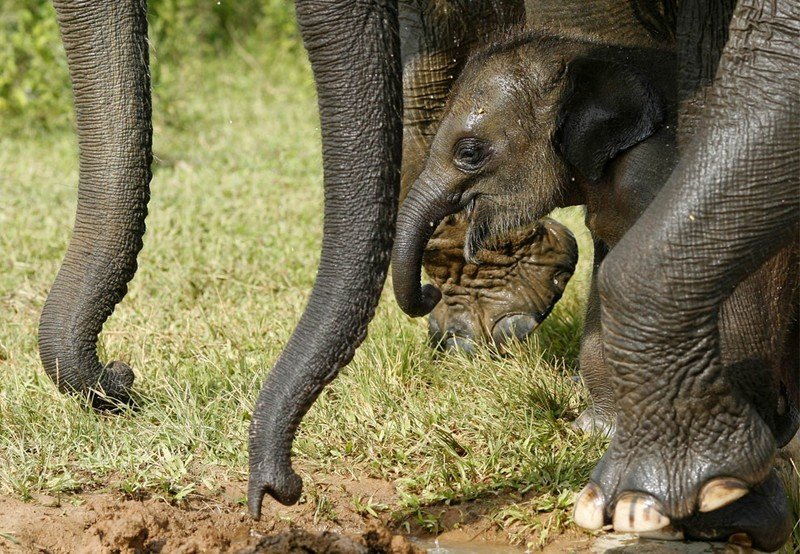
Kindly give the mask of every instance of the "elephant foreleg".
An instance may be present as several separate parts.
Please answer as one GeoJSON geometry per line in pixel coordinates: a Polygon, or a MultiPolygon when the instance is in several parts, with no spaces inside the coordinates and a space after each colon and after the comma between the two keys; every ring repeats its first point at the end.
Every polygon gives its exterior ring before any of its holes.
{"type": "MultiPolygon", "coordinates": [[[[719,325],[722,305],[738,285],[795,240],[800,229],[798,126],[800,60],[795,46],[800,35],[800,5],[796,2],[772,3],[755,0],[740,0],[733,15],[730,34],[698,133],[658,197],[604,262],[599,276],[605,353],[619,405],[616,436],[592,476],[595,486],[590,496],[602,498],[603,512],[594,522],[611,521],[617,531],[681,530],[687,537],[720,538],[747,532],[755,548],[772,551],[784,543],[793,527],[788,505],[772,467],[776,452],[776,436],[752,399],[741,394],[722,361],[719,325]]],[[[576,520],[588,515],[583,495],[577,502],[576,520]]],[[[737,370],[764,372],[756,366],[737,370]]]]}
{"type": "Polygon", "coordinates": [[[586,311],[579,358],[581,377],[590,394],[589,405],[574,423],[575,427],[589,433],[599,433],[611,436],[615,430],[616,404],[610,375],[604,359],[601,329],[600,302],[597,286],[597,273],[602,262],[608,252],[608,248],[603,242],[595,237],[593,271],[586,311]]]}

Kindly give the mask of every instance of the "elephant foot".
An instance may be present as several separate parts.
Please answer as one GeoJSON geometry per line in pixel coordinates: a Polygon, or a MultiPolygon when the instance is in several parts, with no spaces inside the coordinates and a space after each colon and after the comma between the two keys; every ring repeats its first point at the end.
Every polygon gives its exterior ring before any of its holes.
{"type": "Polygon", "coordinates": [[[594,406],[588,406],[571,425],[574,429],[590,435],[599,435],[611,438],[616,432],[616,415],[613,413],[609,413],[598,409],[594,406]]]}
{"type": "Polygon", "coordinates": [[[543,322],[561,296],[575,268],[577,260],[577,245],[571,232],[561,224],[549,218],[542,219],[532,227],[512,237],[502,248],[478,253],[479,264],[466,263],[463,254],[463,225],[457,218],[443,223],[425,251],[425,270],[442,294],[442,299],[429,316],[429,338],[433,346],[445,350],[460,350],[471,354],[479,343],[488,343],[504,354],[510,341],[525,339],[543,322]]]}
{"type": "Polygon", "coordinates": [[[792,512],[779,477],[774,471],[766,481],[754,487],[748,487],[736,479],[720,478],[710,481],[704,486],[698,499],[698,510],[690,516],[682,518],[673,518],[668,515],[663,503],[648,493],[631,491],[620,494],[613,505],[613,511],[610,517],[606,515],[609,509],[602,489],[592,481],[579,494],[576,502],[574,516],[575,523],[588,530],[599,530],[607,523],[611,523],[615,532],[637,534],[644,538],[667,540],[683,540],[724,541],[741,546],[771,552],[785,544],[792,530],[792,512]]]}
{"type": "Polygon", "coordinates": [[[720,428],[711,420],[676,433],[676,421],[644,415],[637,422],[626,421],[621,413],[617,434],[592,475],[592,480],[577,497],[574,512],[574,523],[588,530],[599,530],[610,523],[616,532],[635,533],[650,537],[707,540],[724,540],[766,551],[775,551],[789,538],[793,523],[792,512],[779,476],[772,468],[775,450],[769,429],[752,414],[729,429],[732,419],[722,419],[720,428]]]}

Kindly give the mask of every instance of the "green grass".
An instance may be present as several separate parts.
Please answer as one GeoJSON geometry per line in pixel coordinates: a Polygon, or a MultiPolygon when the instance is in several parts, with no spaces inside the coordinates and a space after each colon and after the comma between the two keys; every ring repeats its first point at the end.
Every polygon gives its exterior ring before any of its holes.
{"type": "MultiPolygon", "coordinates": [[[[210,62],[190,61],[171,70],[180,89],[163,89],[155,82],[155,167],[145,246],[129,294],[107,324],[100,343],[103,359],[126,359],[135,369],[142,408],[138,412],[109,418],[84,410],[77,399],[60,395],[40,367],[36,347],[37,318],[66,246],[74,215],[77,175],[76,143],[71,131],[0,136],[0,475],[0,493],[26,497],[39,493],[71,493],[103,488],[132,495],[153,494],[179,500],[199,488],[214,490],[228,480],[246,478],[246,438],[250,413],[259,387],[301,314],[316,272],[322,224],[322,198],[318,124],[311,75],[304,61],[294,56],[253,57],[244,54],[210,62]]],[[[568,524],[572,495],[585,483],[605,444],[572,432],[569,425],[585,404],[585,391],[574,380],[591,251],[579,210],[566,210],[556,216],[574,229],[583,248],[579,270],[556,309],[534,338],[510,358],[438,356],[425,346],[425,321],[406,318],[386,291],[366,341],[353,360],[308,413],[295,444],[295,455],[308,473],[362,474],[394,482],[401,498],[397,506],[374,505],[367,499],[355,499],[356,509],[368,514],[390,511],[398,521],[412,520],[433,531],[441,524],[428,508],[505,495],[512,499],[486,515],[500,526],[519,530],[520,538],[542,542],[568,524]]],[[[316,502],[320,513],[336,508],[316,502]]]]}
{"type": "MultiPolygon", "coordinates": [[[[142,409],[137,413],[108,418],[83,409],[77,399],[59,395],[40,367],[36,349],[36,320],[64,251],[72,225],[77,181],[76,142],[70,130],[46,135],[34,132],[0,137],[0,227],[0,307],[0,492],[25,497],[41,492],[53,494],[101,488],[179,498],[200,487],[213,490],[222,481],[246,477],[246,438],[250,412],[259,387],[301,314],[315,275],[322,227],[322,197],[318,123],[312,79],[304,61],[294,56],[264,60],[234,56],[204,64],[188,61],[180,70],[181,90],[162,90],[155,82],[155,166],[145,246],[129,294],[107,324],[100,343],[103,359],[125,359],[135,368],[142,409]]],[[[455,503],[502,493],[522,494],[529,505],[569,508],[564,494],[583,485],[603,445],[574,433],[568,425],[584,405],[583,390],[573,381],[589,262],[583,260],[580,274],[529,349],[521,348],[513,358],[437,356],[426,346],[425,321],[406,318],[386,292],[368,338],[354,360],[309,412],[296,442],[296,457],[309,472],[348,473],[356,471],[396,483],[402,502],[389,508],[400,518],[417,517],[429,528],[439,524],[425,519],[424,508],[437,503],[455,503]]],[[[580,231],[580,213],[574,209],[563,216],[580,231]]]]}
{"type": "Polygon", "coordinates": [[[787,554],[800,554],[800,467],[797,461],[786,461],[780,469],[780,474],[788,494],[790,506],[792,506],[795,516],[797,520],[793,528],[790,542],[781,552],[787,554]]]}

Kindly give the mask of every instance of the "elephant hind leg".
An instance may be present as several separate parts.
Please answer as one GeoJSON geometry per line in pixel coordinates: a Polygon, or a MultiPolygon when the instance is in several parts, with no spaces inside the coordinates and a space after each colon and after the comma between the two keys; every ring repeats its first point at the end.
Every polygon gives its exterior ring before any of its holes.
{"type": "Polygon", "coordinates": [[[800,261],[800,247],[793,244],[782,250],[737,286],[734,292],[723,305],[720,316],[721,361],[726,368],[726,377],[737,390],[738,394],[755,406],[763,420],[769,424],[779,448],[789,442],[797,431],[800,421],[798,381],[798,340],[800,329],[798,325],[798,299],[800,295],[797,268],[800,261]]]}
{"type": "Polygon", "coordinates": [[[42,312],[39,329],[40,354],[45,370],[63,392],[75,392],[88,397],[95,408],[108,409],[129,402],[133,373],[126,363],[112,362],[104,367],[98,359],[96,342],[103,325],[127,291],[127,285],[137,269],[136,257],[142,246],[151,174],[152,136],[146,12],[146,1],[77,3],[60,0],[54,2],[65,48],[74,91],[80,154],[80,174],[76,220],[68,250],[42,312]]]}

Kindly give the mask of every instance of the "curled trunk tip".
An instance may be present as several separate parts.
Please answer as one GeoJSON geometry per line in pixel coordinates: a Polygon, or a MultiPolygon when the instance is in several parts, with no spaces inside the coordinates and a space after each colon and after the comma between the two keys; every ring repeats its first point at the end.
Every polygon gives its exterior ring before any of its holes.
{"type": "Polygon", "coordinates": [[[458,204],[449,199],[446,187],[435,187],[423,179],[417,179],[399,210],[397,221],[397,232],[392,255],[392,269],[394,293],[399,306],[407,314],[412,317],[420,317],[430,313],[441,299],[441,292],[434,286],[429,284],[422,287],[420,282],[424,250],[430,238],[442,220],[459,209],[458,204]]]}

